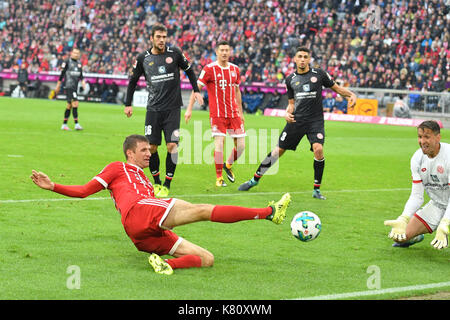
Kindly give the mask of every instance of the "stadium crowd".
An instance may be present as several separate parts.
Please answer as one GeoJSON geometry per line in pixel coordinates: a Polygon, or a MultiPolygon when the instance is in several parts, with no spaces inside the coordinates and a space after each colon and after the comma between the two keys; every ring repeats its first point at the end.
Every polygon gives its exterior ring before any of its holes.
{"type": "Polygon", "coordinates": [[[169,43],[180,46],[199,71],[201,67],[215,59],[214,47],[216,42],[226,38],[234,48],[233,62],[240,66],[244,82],[262,82],[267,85],[280,83],[294,68],[291,51],[299,45],[311,46],[315,65],[326,70],[344,86],[439,91],[448,90],[450,86],[450,51],[449,42],[450,6],[448,1],[442,0],[407,1],[403,0],[354,1],[338,0],[293,1],[283,0],[153,0],[54,0],[26,0],[22,1],[0,0],[0,70],[20,70],[23,63],[29,73],[57,70],[74,46],[82,50],[81,61],[85,72],[108,74],[127,74],[137,54],[148,48],[151,26],[159,21],[169,29],[169,43]]]}

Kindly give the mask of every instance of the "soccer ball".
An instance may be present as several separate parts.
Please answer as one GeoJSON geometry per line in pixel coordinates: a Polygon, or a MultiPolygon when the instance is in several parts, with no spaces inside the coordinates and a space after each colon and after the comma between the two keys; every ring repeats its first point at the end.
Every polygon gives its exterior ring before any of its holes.
{"type": "Polygon", "coordinates": [[[314,240],[318,237],[321,231],[321,222],[319,217],[315,213],[308,211],[303,211],[296,214],[293,218],[291,222],[291,231],[294,237],[301,241],[305,242],[314,240]]]}

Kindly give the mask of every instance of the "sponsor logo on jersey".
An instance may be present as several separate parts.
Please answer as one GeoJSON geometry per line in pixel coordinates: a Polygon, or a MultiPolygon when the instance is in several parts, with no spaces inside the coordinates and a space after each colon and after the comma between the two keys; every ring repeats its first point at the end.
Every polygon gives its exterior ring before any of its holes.
{"type": "Polygon", "coordinates": [[[161,74],[166,73],[166,69],[165,66],[161,66],[158,68],[158,72],[161,74]]]}
{"type": "Polygon", "coordinates": [[[323,139],[324,137],[322,133],[318,133],[317,136],[318,139],[323,139]]]}
{"type": "Polygon", "coordinates": [[[304,84],[303,87],[303,91],[305,92],[309,92],[310,90],[310,85],[308,84],[304,84]]]}

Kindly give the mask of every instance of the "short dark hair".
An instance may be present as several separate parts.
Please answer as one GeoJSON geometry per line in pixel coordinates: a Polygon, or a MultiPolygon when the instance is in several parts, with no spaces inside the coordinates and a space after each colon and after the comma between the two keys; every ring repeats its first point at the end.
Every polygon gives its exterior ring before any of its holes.
{"type": "Polygon", "coordinates": [[[154,24],[151,31],[151,36],[153,37],[156,32],[158,31],[167,32],[167,29],[164,25],[160,24],[154,24]]]}
{"type": "Polygon", "coordinates": [[[216,49],[217,48],[222,45],[226,45],[230,46],[229,42],[225,40],[223,40],[219,41],[216,45],[216,49]]]}
{"type": "Polygon", "coordinates": [[[148,144],[148,140],[145,136],[141,135],[134,134],[126,137],[124,142],[123,145],[123,151],[126,159],[128,159],[127,156],[127,152],[128,150],[132,150],[135,151],[137,146],[137,143],[140,142],[147,142],[148,144]]]}
{"type": "Polygon", "coordinates": [[[299,46],[301,47],[297,47],[295,54],[296,52],[296,54],[301,51],[302,52],[307,52],[309,55],[311,52],[312,51],[308,48],[304,46],[299,46]]]}
{"type": "Polygon", "coordinates": [[[440,134],[440,127],[436,120],[427,120],[425,121],[423,121],[418,127],[418,129],[423,129],[421,130],[427,129],[431,130],[435,135],[440,134]]]}

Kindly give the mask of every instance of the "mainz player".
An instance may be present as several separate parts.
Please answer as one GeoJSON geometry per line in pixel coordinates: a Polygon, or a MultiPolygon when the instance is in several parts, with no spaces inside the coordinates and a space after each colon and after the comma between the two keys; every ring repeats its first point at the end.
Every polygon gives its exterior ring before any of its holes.
{"type": "Polygon", "coordinates": [[[440,142],[441,137],[439,124],[435,121],[431,120],[423,121],[417,128],[418,140],[420,148],[415,152],[411,159],[412,187],[411,194],[404,207],[402,214],[395,220],[388,220],[383,223],[393,228],[388,236],[395,241],[393,247],[408,247],[425,239],[423,233],[432,233],[436,230],[436,234],[430,245],[437,249],[442,249],[448,247],[448,239],[450,220],[450,208],[449,204],[450,192],[450,144],[440,142]],[[425,206],[421,207],[424,201],[424,190],[431,199],[425,206]]]}
{"type": "MultiPolygon", "coordinates": [[[[229,181],[235,183],[235,176],[232,170],[232,165],[240,156],[245,149],[245,133],[241,94],[239,87],[240,83],[240,69],[234,64],[229,62],[231,50],[229,43],[226,41],[219,41],[216,47],[216,51],[217,61],[216,61],[205,66],[199,76],[198,83],[199,90],[206,86],[208,94],[210,117],[210,122],[214,139],[215,147],[214,155],[216,172],[216,186],[221,187],[227,186],[222,176],[222,171],[224,170],[229,181]],[[224,164],[223,154],[225,137],[227,133],[234,139],[234,148],[224,164]]],[[[189,104],[185,113],[185,119],[186,123],[191,119],[195,96],[193,91],[189,104]]]]}
{"type": "Polygon", "coordinates": [[[137,135],[131,135],[126,138],[123,144],[123,149],[127,162],[113,162],[109,164],[97,175],[85,185],[63,185],[52,182],[46,174],[33,170],[31,178],[35,184],[41,188],[71,197],[83,198],[98,192],[104,189],[108,189],[117,209],[121,215],[121,221],[127,234],[135,245],[138,250],[150,253],[149,263],[157,273],[171,275],[176,268],[203,267],[213,266],[214,256],[209,251],[178,236],[171,230],[175,227],[199,221],[210,221],[224,223],[232,223],[245,220],[252,220],[267,219],[278,225],[284,220],[287,208],[291,200],[289,193],[284,194],[278,202],[271,201],[266,208],[248,208],[237,206],[229,206],[205,204],[193,204],[176,198],[155,198],[153,186],[142,170],[148,166],[151,155],[149,142],[145,136],[137,135]],[[174,258],[165,260],[159,256],[168,254],[174,258]]]}

